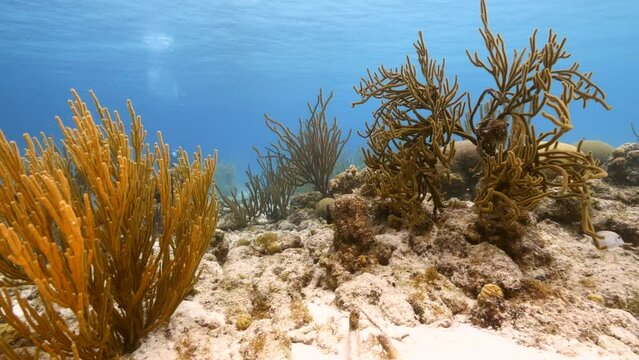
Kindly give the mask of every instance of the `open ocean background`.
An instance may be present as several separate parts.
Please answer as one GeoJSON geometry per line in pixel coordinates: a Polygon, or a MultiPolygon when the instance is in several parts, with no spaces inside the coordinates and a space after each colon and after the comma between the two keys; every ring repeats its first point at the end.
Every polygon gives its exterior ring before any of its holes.
{"type": "MultiPolygon", "coordinates": [[[[20,141],[25,131],[35,135],[42,131],[60,138],[54,115],[59,115],[70,125],[69,88],[74,88],[89,102],[88,89],[94,89],[103,105],[127,115],[125,99],[131,99],[153,142],[159,129],[173,149],[180,146],[192,152],[199,144],[207,154],[217,149],[221,160],[236,167],[239,179],[247,164],[254,164],[253,144],[262,148],[275,138],[264,125],[264,112],[296,128],[298,118],[307,116],[306,102],[315,102],[319,88],[335,94],[327,113],[336,116],[343,130],[363,130],[375,103],[351,109],[351,103],[359,99],[353,88],[366,73],[382,64],[392,68],[403,63],[407,54],[416,59],[412,45],[421,29],[433,59],[446,58],[448,77],[458,74],[461,88],[476,95],[493,79],[469,63],[464,50],[486,52],[478,29],[481,25],[479,0],[326,1],[198,0],[123,1],[119,0],[53,1],[1,0],[0,11],[0,127],[8,138],[20,141]]],[[[539,28],[538,44],[544,44],[549,27],[568,39],[566,48],[584,71],[594,71],[593,79],[607,93],[612,112],[592,103],[584,112],[576,102],[572,106],[574,130],[562,140],[571,143],[582,138],[602,140],[616,146],[634,139],[629,123],[639,124],[639,62],[639,1],[635,0],[488,0],[490,27],[504,36],[509,49],[527,47],[532,29],[539,28]]],[[[348,146],[353,150],[365,142],[354,133],[348,146]]]]}

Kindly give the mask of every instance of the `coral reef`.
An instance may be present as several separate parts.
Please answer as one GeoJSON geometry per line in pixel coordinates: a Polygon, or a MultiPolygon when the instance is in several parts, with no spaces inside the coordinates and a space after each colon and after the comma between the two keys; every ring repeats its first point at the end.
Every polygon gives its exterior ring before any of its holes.
{"type": "Polygon", "coordinates": [[[255,244],[259,252],[270,255],[280,252],[280,247],[278,243],[278,235],[272,232],[268,232],[260,235],[255,239],[255,244]]]}
{"type": "Polygon", "coordinates": [[[639,143],[627,143],[614,150],[608,163],[606,169],[608,173],[607,180],[620,185],[630,185],[635,186],[639,185],[639,143]]]}
{"type": "MultiPolygon", "coordinates": [[[[152,147],[144,142],[146,133],[130,102],[131,129],[128,135],[117,112],[110,113],[91,92],[101,124],[95,124],[92,113],[74,90],[70,102],[75,128],[65,127],[61,119],[57,118],[63,134],[64,152],[57,148],[52,138],[32,139],[26,134],[27,149],[23,158],[14,142],[9,143],[0,132],[0,238],[0,271],[3,275],[0,311],[3,320],[31,342],[36,352],[54,357],[92,359],[108,358],[138,348],[140,339],[167,321],[198,280],[198,268],[215,230],[218,206],[214,196],[214,176],[216,157],[204,158],[199,150],[191,161],[185,151],[179,151],[178,163],[171,169],[169,149],[158,132],[159,142],[152,147]],[[15,284],[27,284],[26,289],[35,290],[34,297],[27,297],[15,284]],[[72,180],[75,174],[80,175],[85,186],[80,187],[72,180]]],[[[2,341],[2,353],[12,359],[19,357],[2,341]]]]}
{"type": "Polygon", "coordinates": [[[329,180],[344,146],[350,137],[351,132],[342,138],[342,130],[338,128],[336,118],[329,127],[326,117],[326,109],[332,97],[332,92],[325,100],[320,89],[316,105],[307,104],[311,115],[305,121],[299,120],[299,129],[296,133],[281,123],[272,118],[267,114],[265,115],[267,127],[277,135],[278,140],[270,145],[267,149],[267,156],[283,159],[287,162],[286,174],[297,187],[306,184],[312,184],[316,190],[327,196],[329,187],[329,180]]]}
{"type": "Polygon", "coordinates": [[[77,129],[65,128],[62,150],[50,138],[28,139],[24,157],[0,132],[0,301],[0,350],[7,358],[37,357],[97,359],[123,356],[123,360],[210,358],[230,359],[351,358],[417,358],[429,350],[435,358],[455,347],[445,344],[439,354],[431,350],[445,332],[458,334],[476,358],[491,358],[508,343],[535,347],[530,358],[597,357],[634,358],[639,352],[639,192],[639,149],[632,143],[615,150],[608,165],[609,183],[599,163],[597,145],[582,140],[575,146],[559,141],[573,127],[568,109],[573,100],[606,106],[604,94],[575,63],[564,68],[560,62],[570,56],[552,30],[540,48],[533,33],[526,49],[509,54],[501,36],[490,31],[486,6],[481,0],[482,33],[489,58],[467,53],[472,64],[487,71],[496,82],[473,102],[429,55],[421,34],[415,45],[419,62],[368,74],[357,89],[363,103],[373,99],[382,100],[364,134],[370,147],[364,153],[367,170],[352,166],[330,179],[351,132],[343,138],[335,120],[330,126],[324,114],[332,96],[324,99],[321,91],[308,119],[300,122],[297,134],[266,114],[266,125],[279,139],[257,155],[261,173],[247,172],[246,191],[217,188],[231,231],[216,230],[218,215],[214,178],[216,159],[196,153],[193,161],[181,150],[172,169],[168,146],[161,140],[152,148],[144,143],[145,132],[130,103],[131,132],[94,99],[103,126],[98,126],[76,93],[71,104],[77,129]],[[595,237],[595,227],[618,232],[627,244],[607,250],[579,232],[595,237]],[[481,352],[469,336],[480,333],[503,341],[481,352]],[[447,199],[445,195],[468,196],[470,190],[475,201],[447,199]],[[310,183],[317,191],[294,195],[310,183]]]}
{"type": "Polygon", "coordinates": [[[366,136],[369,146],[365,158],[367,166],[372,170],[371,183],[376,195],[389,199],[405,224],[413,225],[423,212],[422,202],[429,194],[433,204],[433,214],[444,205],[439,178],[447,173],[455,152],[452,136],[456,135],[475,144],[479,152],[481,176],[475,201],[481,225],[488,231],[516,235],[526,211],[534,209],[543,198],[577,198],[581,200],[582,226],[584,233],[596,237],[589,215],[590,195],[588,181],[606,176],[591,155],[585,155],[579,151],[559,149],[559,139],[572,128],[568,106],[574,100],[584,103],[595,102],[607,108],[604,93],[591,81],[591,73],[580,73],[578,63],[562,68],[559,62],[571,56],[564,48],[566,41],[550,31],[545,45],[537,47],[536,30],[529,40],[530,47],[509,55],[501,36],[490,31],[485,1],[481,1],[482,36],[489,56],[483,61],[478,54],[467,53],[471,63],[489,73],[495,81],[495,86],[484,90],[473,104],[468,93],[458,94],[457,78],[453,82],[446,78],[443,67],[430,58],[421,34],[415,45],[423,81],[418,78],[417,71],[410,61],[396,69],[379,68],[378,72],[363,78],[357,91],[363,99],[354,105],[376,98],[384,101],[374,113],[374,124],[367,125],[366,136]],[[541,118],[550,122],[551,130],[537,132],[533,123],[541,118]]]}
{"type": "Polygon", "coordinates": [[[214,255],[218,262],[223,263],[226,261],[229,249],[229,244],[225,237],[226,233],[220,229],[216,229],[213,238],[210,243],[209,250],[214,255]]]}
{"type": "MultiPolygon", "coordinates": [[[[639,268],[635,249],[597,250],[589,241],[577,239],[573,230],[545,220],[530,228],[522,239],[519,252],[512,246],[508,252],[488,242],[470,243],[477,215],[468,201],[442,209],[438,226],[421,235],[405,230],[371,227],[372,238],[363,237],[365,245],[351,263],[362,255],[368,260],[354,265],[339,262],[335,254],[348,249],[334,246],[336,227],[316,218],[305,220],[304,226],[290,231],[273,230],[271,224],[257,224],[254,229],[227,233],[230,249],[227,262],[221,266],[212,255],[205,257],[204,276],[191,302],[202,304],[208,317],[226,313],[226,320],[218,324],[196,318],[192,320],[182,312],[150,337],[149,344],[130,358],[142,360],[150,356],[173,358],[178,351],[172,347],[187,338],[197,347],[196,356],[232,358],[263,349],[260,338],[271,339],[274,353],[294,358],[308,358],[310,350],[318,356],[346,357],[346,342],[363,357],[378,358],[383,349],[377,337],[384,336],[403,358],[415,358],[405,350],[430,339],[419,329],[430,329],[436,334],[449,330],[467,343],[472,340],[459,326],[495,328],[485,332],[529,346],[574,357],[633,358],[639,351],[639,323],[631,314],[636,312],[639,268]],[[251,240],[246,244],[242,239],[251,239],[268,232],[277,234],[278,241],[288,236],[299,236],[299,246],[271,254],[257,251],[251,240]],[[173,335],[173,341],[163,339],[168,328],[173,335]],[[538,247],[527,245],[527,241],[537,243],[538,247]],[[383,253],[384,261],[375,260],[383,253]]],[[[605,217],[617,214],[619,201],[610,200],[596,215],[605,217]]],[[[373,207],[373,199],[349,194],[349,205],[355,196],[364,209],[373,207]]],[[[480,357],[495,352],[492,348],[478,353],[480,357]]],[[[441,353],[448,355],[451,349],[445,348],[441,353]]]]}
{"type": "MultiPolygon", "coordinates": [[[[580,239],[574,228],[546,220],[530,219],[531,225],[517,242],[504,239],[502,245],[483,240],[476,225],[478,215],[469,201],[457,201],[442,209],[436,226],[422,233],[402,229],[396,230],[375,223],[372,214],[376,199],[360,195],[360,189],[354,189],[354,194],[335,197],[345,221],[328,224],[314,215],[289,230],[280,230],[280,224],[258,223],[250,228],[224,234],[230,246],[227,262],[220,264],[212,254],[205,255],[202,276],[189,303],[200,304],[207,312],[191,315],[179,310],[166,326],[151,334],[143,348],[125,359],[175,358],[192,350],[196,358],[255,356],[266,359],[281,356],[285,358],[344,357],[356,353],[362,357],[375,358],[388,353],[382,343],[404,358],[418,358],[411,350],[432,351],[435,340],[422,331],[429,330],[438,340],[446,330],[467,344],[473,341],[467,331],[472,330],[531,347],[518,349],[511,358],[528,351],[548,350],[553,357],[634,358],[639,351],[639,323],[636,318],[639,289],[639,265],[636,248],[627,246],[605,251],[596,249],[589,239],[580,239]],[[267,252],[257,239],[264,234],[276,240],[278,251],[267,252]],[[226,314],[223,321],[206,320],[226,314]],[[362,220],[357,225],[346,220],[355,218],[362,220]],[[186,339],[192,346],[184,346],[186,339]]],[[[630,225],[637,216],[636,206],[613,193],[624,190],[596,179],[597,196],[593,220],[602,227],[607,218],[621,217],[630,225]]],[[[297,206],[312,206],[320,195],[310,193],[295,200],[297,206]]],[[[481,358],[494,354],[495,347],[480,351],[476,345],[472,350],[481,358]]],[[[442,346],[441,354],[450,355],[450,345],[442,346]]]]}

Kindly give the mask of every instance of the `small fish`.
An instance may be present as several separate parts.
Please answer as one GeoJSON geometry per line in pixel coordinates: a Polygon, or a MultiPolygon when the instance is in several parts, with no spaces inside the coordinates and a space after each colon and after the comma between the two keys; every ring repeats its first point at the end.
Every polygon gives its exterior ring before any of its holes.
{"type": "MultiPolygon", "coordinates": [[[[595,234],[604,238],[598,240],[598,244],[601,249],[611,249],[620,247],[625,244],[623,240],[620,235],[612,231],[599,231],[595,234]]],[[[590,238],[593,245],[597,245],[591,237],[586,235],[587,238],[590,238]]]]}

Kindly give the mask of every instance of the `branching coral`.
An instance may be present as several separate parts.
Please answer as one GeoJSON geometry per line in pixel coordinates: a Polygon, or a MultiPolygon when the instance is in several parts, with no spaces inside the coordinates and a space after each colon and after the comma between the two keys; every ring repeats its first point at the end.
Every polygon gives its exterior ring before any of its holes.
{"type": "Polygon", "coordinates": [[[221,204],[229,210],[234,227],[243,228],[264,212],[267,201],[267,196],[262,185],[263,182],[259,174],[254,174],[249,168],[246,172],[247,180],[245,187],[246,191],[238,194],[237,189],[233,189],[229,195],[225,195],[221,189],[216,187],[221,204]]]}
{"type": "Polygon", "coordinates": [[[405,222],[412,223],[421,210],[421,202],[430,193],[436,210],[442,205],[442,196],[438,181],[438,173],[449,168],[454,149],[451,139],[454,135],[467,139],[476,145],[480,154],[482,175],[475,200],[481,221],[488,228],[502,227],[512,228],[523,211],[533,208],[544,197],[576,197],[582,200],[583,229],[588,235],[595,236],[588,212],[589,198],[587,180],[604,177],[605,173],[592,158],[577,151],[557,149],[559,138],[572,128],[568,106],[575,99],[585,105],[592,100],[608,108],[604,93],[592,82],[590,73],[581,73],[576,62],[567,68],[558,67],[559,62],[571,56],[564,49],[566,39],[558,40],[557,35],[550,31],[545,45],[539,49],[536,44],[536,30],[530,38],[528,49],[516,50],[509,57],[503,38],[489,30],[486,4],[481,0],[481,15],[483,26],[480,30],[489,56],[483,61],[477,53],[466,52],[472,64],[487,71],[494,78],[495,86],[484,90],[474,103],[467,93],[458,94],[457,80],[451,81],[444,76],[444,68],[429,58],[421,33],[415,45],[423,81],[418,78],[417,72],[410,60],[398,69],[379,68],[378,73],[368,75],[356,90],[362,97],[361,103],[373,98],[382,99],[382,104],[374,113],[375,122],[367,128],[366,135],[370,149],[366,155],[366,163],[373,171],[372,184],[378,195],[392,200],[400,210],[405,222]],[[538,133],[533,125],[533,119],[544,118],[552,124],[552,130],[538,133]],[[561,93],[552,92],[555,84],[561,85],[561,93]],[[463,112],[468,116],[461,121],[463,112]]]}
{"type": "Polygon", "coordinates": [[[639,142],[639,132],[635,129],[634,124],[631,123],[631,129],[638,142],[639,142]]]}
{"type": "Polygon", "coordinates": [[[337,122],[335,118],[330,126],[326,118],[326,109],[332,97],[332,93],[324,100],[321,89],[315,105],[308,104],[310,117],[303,121],[299,119],[299,129],[297,133],[272,118],[267,114],[265,115],[267,127],[277,135],[278,140],[270,145],[266,151],[287,162],[287,174],[296,185],[312,184],[316,190],[325,195],[328,194],[330,177],[344,146],[350,137],[350,130],[346,137],[342,138],[342,130],[337,126],[337,122]]]}
{"type": "Polygon", "coordinates": [[[262,174],[260,180],[261,188],[264,193],[264,212],[269,219],[276,220],[286,219],[288,213],[288,207],[291,197],[295,190],[295,183],[292,179],[288,177],[290,164],[285,158],[279,157],[269,153],[263,156],[256,147],[254,149],[258,155],[258,162],[262,170],[262,174]]]}
{"type": "MultiPolygon", "coordinates": [[[[170,171],[170,151],[158,132],[159,142],[152,148],[144,142],[146,133],[130,102],[131,132],[127,135],[117,111],[112,114],[93,97],[102,126],[97,126],[88,107],[73,90],[74,100],[69,102],[76,128],[66,128],[58,118],[64,137],[65,156],[56,148],[52,139],[43,137],[41,141],[27,137],[26,156],[21,156],[16,144],[0,136],[0,242],[1,271],[5,280],[0,296],[0,314],[4,320],[35,345],[36,351],[45,353],[54,358],[72,357],[86,359],[108,358],[137,348],[140,339],[168,319],[197,281],[198,267],[215,229],[218,207],[213,193],[216,158],[204,158],[199,150],[191,161],[183,150],[174,171],[170,171]],[[43,307],[36,307],[14,287],[15,283],[33,284],[43,307]],[[75,172],[86,182],[86,188],[78,188],[73,179],[75,172]],[[14,308],[20,308],[23,315],[16,315],[14,308]]],[[[5,344],[0,348],[11,359],[17,356],[5,344]]]]}
{"type": "Polygon", "coordinates": [[[550,31],[545,45],[539,50],[536,45],[536,32],[529,38],[529,50],[514,51],[510,60],[502,36],[493,34],[489,28],[486,6],[482,0],[482,17],[483,27],[480,31],[489,53],[486,61],[481,60],[477,54],[467,54],[474,65],[489,72],[495,80],[495,87],[484,90],[472,110],[468,123],[480,150],[482,176],[475,201],[482,221],[490,228],[496,226],[513,227],[522,211],[534,208],[543,197],[563,198],[574,197],[582,199],[582,226],[586,234],[596,237],[588,212],[590,195],[586,181],[606,176],[591,155],[585,155],[578,151],[557,150],[559,138],[572,128],[568,106],[572,100],[580,100],[585,107],[588,101],[594,101],[608,108],[604,94],[591,80],[591,73],[579,73],[579,66],[576,62],[567,68],[558,67],[556,63],[571,56],[564,49],[566,38],[558,42],[557,35],[550,31]],[[539,115],[549,121],[553,127],[549,131],[537,133],[531,121],[539,115]],[[553,84],[560,84],[562,89],[558,96],[551,93],[553,84]],[[480,118],[478,125],[474,126],[477,114],[480,118]],[[483,106],[484,111],[476,111],[483,106]]]}
{"type": "Polygon", "coordinates": [[[415,46],[418,56],[418,60],[424,81],[420,81],[415,67],[408,57],[406,64],[397,69],[387,69],[382,65],[374,75],[369,71],[367,78],[363,78],[357,91],[363,99],[353,105],[359,105],[373,98],[382,99],[382,104],[374,113],[374,123],[367,127],[365,136],[368,140],[369,149],[365,152],[365,163],[372,170],[371,183],[373,189],[380,196],[391,199],[391,204],[401,215],[401,220],[411,226],[420,220],[422,211],[421,204],[429,193],[435,205],[435,213],[443,204],[437,164],[441,163],[448,167],[454,154],[454,149],[451,139],[455,132],[461,133],[460,120],[464,110],[464,102],[458,92],[459,87],[456,81],[451,83],[445,76],[444,64],[440,65],[430,58],[421,34],[415,46]]]}

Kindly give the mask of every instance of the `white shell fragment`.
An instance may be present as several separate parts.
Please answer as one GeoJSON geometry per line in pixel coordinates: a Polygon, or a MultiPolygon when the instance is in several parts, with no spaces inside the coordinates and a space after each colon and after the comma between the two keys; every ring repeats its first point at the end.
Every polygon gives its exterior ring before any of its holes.
{"type": "MultiPolygon", "coordinates": [[[[612,231],[598,231],[596,234],[604,238],[598,240],[599,246],[603,248],[610,249],[621,247],[624,243],[624,242],[620,235],[612,231]]],[[[590,239],[593,245],[596,245],[594,239],[587,235],[585,236],[590,239]]]]}

